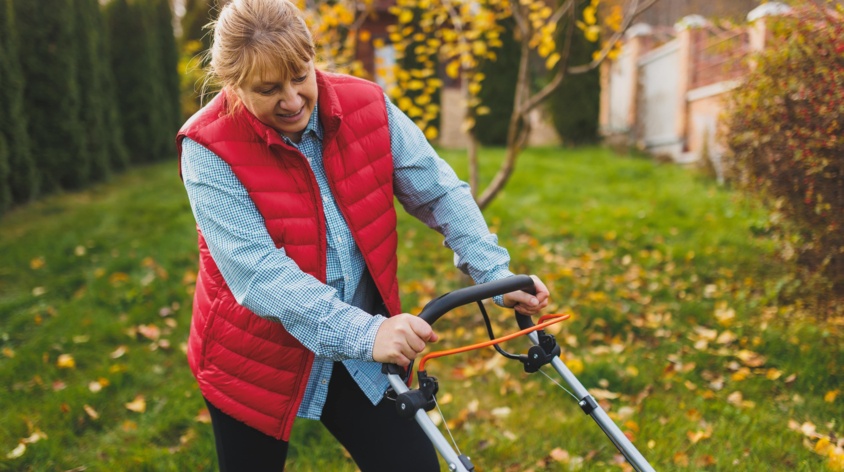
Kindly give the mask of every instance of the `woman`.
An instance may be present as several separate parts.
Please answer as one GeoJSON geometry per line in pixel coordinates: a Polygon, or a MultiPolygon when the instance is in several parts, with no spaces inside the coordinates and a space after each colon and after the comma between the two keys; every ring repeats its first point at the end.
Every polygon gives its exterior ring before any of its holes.
{"type": "MultiPolygon", "coordinates": [[[[200,259],[188,353],[189,362],[211,414],[221,470],[277,470],[283,467],[294,418],[319,419],[346,448],[362,471],[440,470],[433,446],[416,424],[397,418],[392,403],[380,401],[388,385],[379,363],[406,365],[438,337],[425,322],[400,310],[396,273],[396,217],[393,201],[395,195],[407,211],[445,235],[445,244],[456,253],[457,266],[480,283],[509,276],[509,256],[489,231],[466,186],[436,154],[417,127],[388,100],[375,83],[314,70],[314,45],[299,10],[286,0],[234,0],[224,7],[214,25],[210,72],[223,86],[221,93],[187,122],[178,134],[182,176],[197,223],[200,259]]],[[[548,302],[548,289],[536,278],[538,293],[512,292],[495,301],[526,314],[537,314],[548,302]]]]}

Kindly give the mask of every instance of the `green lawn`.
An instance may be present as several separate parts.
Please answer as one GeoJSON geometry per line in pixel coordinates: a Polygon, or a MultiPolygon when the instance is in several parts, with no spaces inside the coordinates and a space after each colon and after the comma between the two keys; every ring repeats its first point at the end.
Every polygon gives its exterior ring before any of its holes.
{"type": "MultiPolygon", "coordinates": [[[[564,359],[658,470],[812,471],[844,470],[840,463],[813,451],[822,435],[843,436],[842,337],[795,308],[777,305],[778,294],[795,283],[786,266],[774,257],[774,244],[763,237],[766,215],[695,172],[638,158],[620,157],[602,148],[567,150],[549,148],[526,151],[509,186],[486,212],[489,223],[511,253],[513,271],[540,274],[552,290],[553,312],[569,311],[575,316],[553,331],[564,345],[564,359]]],[[[0,231],[0,470],[214,470],[213,436],[184,356],[196,259],[194,222],[173,161],[130,171],[110,183],[85,192],[51,197],[1,217],[0,231]]],[[[520,367],[486,350],[432,361],[427,370],[440,378],[440,406],[461,450],[485,471],[624,470],[610,442],[568,395],[541,374],[524,375],[520,367]]],[[[440,236],[400,212],[400,275],[405,310],[416,312],[429,298],[470,283],[454,269],[440,236]]],[[[354,466],[317,422],[300,421],[295,429],[287,471],[354,471],[354,466]]],[[[477,309],[456,310],[435,327],[444,339],[434,349],[463,345],[485,337],[477,309]]],[[[498,335],[517,330],[508,312],[490,307],[498,335]]],[[[463,175],[462,154],[444,153],[463,175]]],[[[525,351],[526,340],[515,340],[505,346],[512,351],[525,351]]],[[[502,150],[486,150],[482,159],[491,165],[502,150]]]]}

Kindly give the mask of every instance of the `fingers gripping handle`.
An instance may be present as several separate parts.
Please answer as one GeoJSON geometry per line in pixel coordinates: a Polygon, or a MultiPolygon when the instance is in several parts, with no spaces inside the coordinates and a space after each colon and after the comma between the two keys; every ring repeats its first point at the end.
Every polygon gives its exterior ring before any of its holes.
{"type": "Polygon", "coordinates": [[[526,275],[517,275],[506,278],[456,290],[431,301],[420,312],[419,317],[432,325],[449,310],[464,305],[511,292],[520,290],[535,294],[535,287],[533,279],[526,275]]]}
{"type": "MultiPolygon", "coordinates": [[[[530,315],[523,315],[514,310],[515,317],[519,328],[523,330],[533,327],[534,323],[530,315]]],[[[536,295],[535,285],[532,284],[529,289],[521,289],[524,291],[532,295],[536,295]]]]}
{"type": "MultiPolygon", "coordinates": [[[[516,275],[507,278],[459,289],[441,296],[429,302],[418,315],[431,326],[447,312],[457,307],[512,292],[520,290],[535,294],[535,285],[533,279],[526,275],[516,275]]],[[[395,374],[399,376],[409,375],[412,366],[412,362],[407,370],[395,364],[384,364],[381,371],[387,374],[395,374]]],[[[529,317],[525,317],[530,322],[530,326],[534,326],[529,317]]]]}

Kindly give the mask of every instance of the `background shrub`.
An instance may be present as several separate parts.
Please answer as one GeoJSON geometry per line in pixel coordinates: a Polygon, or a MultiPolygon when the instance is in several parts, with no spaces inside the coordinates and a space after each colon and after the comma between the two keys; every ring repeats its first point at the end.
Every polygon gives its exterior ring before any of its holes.
{"type": "Polygon", "coordinates": [[[732,152],[727,163],[729,176],[741,187],[760,196],[776,211],[769,228],[782,239],[784,257],[796,260],[802,269],[806,286],[816,300],[831,307],[844,293],[844,158],[844,18],[842,7],[832,10],[810,7],[796,10],[792,15],[779,19],[773,29],[773,43],[756,60],[756,66],[734,96],[728,123],[728,142],[732,152]]]}

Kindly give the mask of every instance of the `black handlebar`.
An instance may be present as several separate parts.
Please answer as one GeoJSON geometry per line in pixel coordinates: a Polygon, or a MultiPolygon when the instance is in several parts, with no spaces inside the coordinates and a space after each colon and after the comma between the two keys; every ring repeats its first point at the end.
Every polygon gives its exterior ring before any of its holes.
{"type": "MultiPolygon", "coordinates": [[[[507,278],[459,289],[441,296],[429,302],[420,312],[419,317],[432,325],[447,312],[457,307],[507,293],[521,290],[535,295],[535,287],[533,279],[526,275],[516,275],[507,278]]],[[[533,325],[529,316],[517,315],[517,319],[525,318],[533,325]]],[[[522,323],[520,319],[519,323],[520,327],[522,323]]]]}

